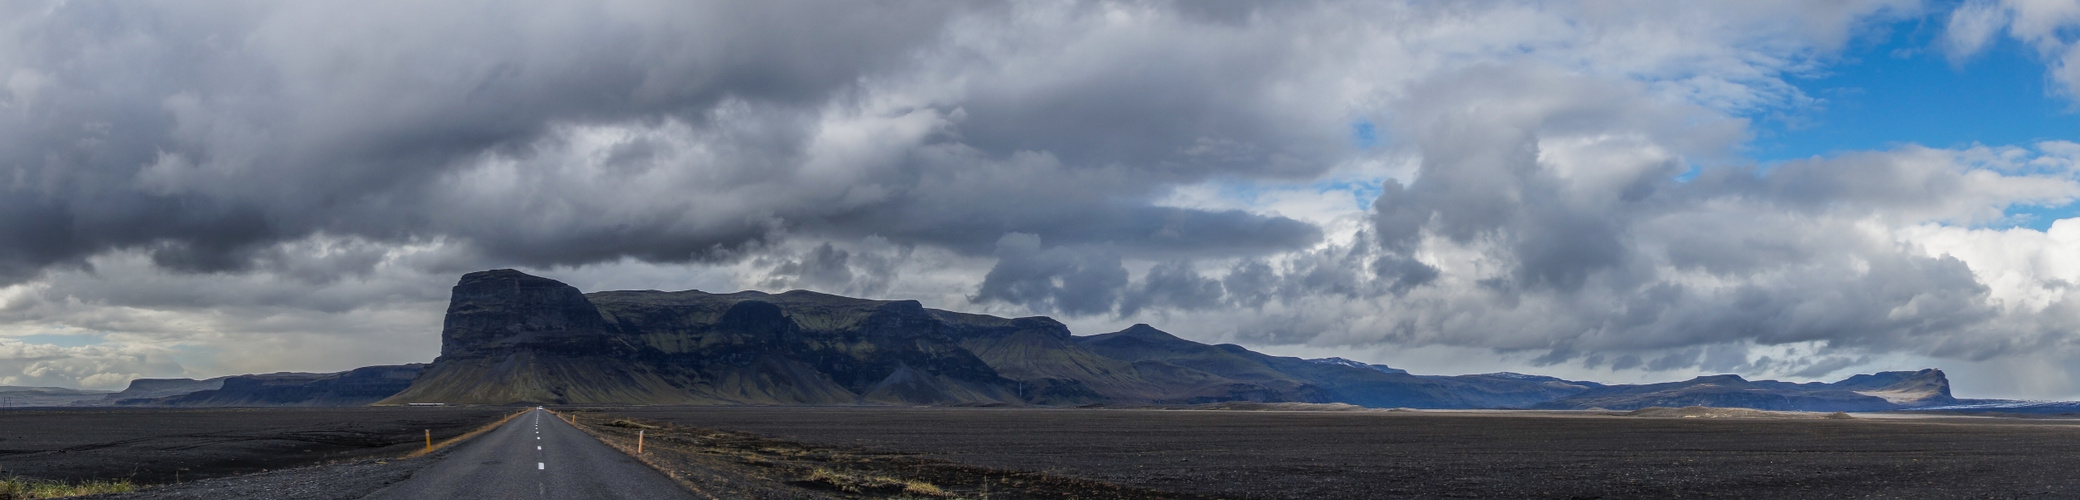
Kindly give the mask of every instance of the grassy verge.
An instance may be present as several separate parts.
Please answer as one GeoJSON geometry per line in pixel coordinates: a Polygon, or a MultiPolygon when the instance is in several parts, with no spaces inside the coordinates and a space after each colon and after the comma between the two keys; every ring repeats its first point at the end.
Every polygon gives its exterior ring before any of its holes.
{"type": "Polygon", "coordinates": [[[1144,500],[1192,498],[1196,497],[1036,472],[992,469],[898,453],[884,453],[854,448],[804,444],[751,434],[683,426],[662,422],[619,418],[610,414],[593,413],[578,417],[580,429],[680,482],[699,496],[710,498],[813,498],[938,500],[961,499],[1011,500],[1030,499],[1099,499],[1144,500]],[[643,453],[635,453],[637,431],[646,434],[643,453]]]}
{"type": "Polygon", "coordinates": [[[91,481],[76,483],[37,480],[17,477],[0,478],[0,500],[20,500],[58,498],[108,493],[122,493],[134,491],[136,487],[127,480],[91,481]]]}
{"type": "MultiPolygon", "coordinates": [[[[500,427],[521,415],[525,414],[529,410],[521,410],[508,415],[499,420],[454,437],[435,442],[429,447],[416,450],[406,454],[400,458],[406,459],[419,457],[430,453],[467,440],[500,427]]],[[[0,500],[6,500],[3,496],[0,500]]]]}

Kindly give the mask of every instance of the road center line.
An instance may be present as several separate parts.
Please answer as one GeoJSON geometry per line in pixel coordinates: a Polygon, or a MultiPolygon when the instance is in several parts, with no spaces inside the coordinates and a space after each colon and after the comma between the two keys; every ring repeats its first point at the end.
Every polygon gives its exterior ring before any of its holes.
{"type": "Polygon", "coordinates": [[[538,463],[538,470],[545,470],[545,463],[539,462],[538,463]]]}

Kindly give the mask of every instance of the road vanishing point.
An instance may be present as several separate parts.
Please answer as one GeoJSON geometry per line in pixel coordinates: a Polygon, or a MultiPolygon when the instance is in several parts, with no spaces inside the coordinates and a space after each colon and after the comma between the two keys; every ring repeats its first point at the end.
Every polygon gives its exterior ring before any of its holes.
{"type": "Polygon", "coordinates": [[[371,494],[368,499],[507,499],[536,498],[571,499],[693,499],[693,495],[661,473],[612,448],[538,407],[490,432],[460,444],[437,463],[431,464],[407,479],[371,494]]]}

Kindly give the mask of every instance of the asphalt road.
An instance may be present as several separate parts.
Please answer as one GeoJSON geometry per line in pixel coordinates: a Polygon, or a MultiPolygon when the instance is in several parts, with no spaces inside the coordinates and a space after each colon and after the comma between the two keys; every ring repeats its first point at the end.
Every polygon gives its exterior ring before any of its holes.
{"type": "Polygon", "coordinates": [[[596,440],[545,411],[536,409],[493,431],[459,445],[440,462],[428,466],[407,479],[365,497],[372,499],[505,499],[538,498],[571,499],[690,499],[695,497],[661,473],[596,440]]]}

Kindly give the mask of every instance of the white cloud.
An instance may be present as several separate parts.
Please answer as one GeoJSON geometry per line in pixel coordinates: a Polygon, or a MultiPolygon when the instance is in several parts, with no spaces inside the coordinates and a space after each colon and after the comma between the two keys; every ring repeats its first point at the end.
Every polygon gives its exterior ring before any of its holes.
{"type": "Polygon", "coordinates": [[[1954,62],[1963,60],[1983,50],[1998,33],[2005,32],[2010,38],[2033,48],[2047,64],[2049,77],[2062,87],[2054,91],[2069,98],[2080,97],[2080,47],[2070,34],[2080,23],[2080,3],[2063,0],[1971,0],[1953,11],[1947,22],[1944,40],[1947,53],[1954,62]]]}
{"type": "Polygon", "coordinates": [[[141,345],[64,347],[44,344],[33,344],[0,338],[0,385],[76,387],[107,389],[121,389],[132,379],[144,376],[160,376],[177,375],[182,372],[181,366],[171,360],[171,353],[165,350],[141,345]]]}

